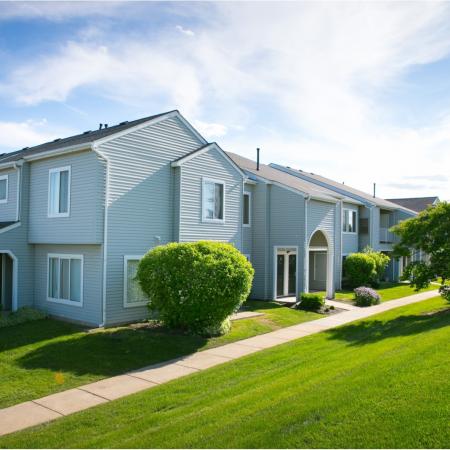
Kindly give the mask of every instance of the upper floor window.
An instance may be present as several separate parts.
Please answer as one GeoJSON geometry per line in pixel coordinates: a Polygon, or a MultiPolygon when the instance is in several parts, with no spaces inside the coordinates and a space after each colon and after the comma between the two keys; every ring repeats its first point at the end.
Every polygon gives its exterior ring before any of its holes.
{"type": "Polygon", "coordinates": [[[344,209],[343,212],[343,232],[348,233],[355,233],[357,232],[356,228],[357,220],[357,212],[354,210],[344,209]]]}
{"type": "Polygon", "coordinates": [[[203,178],[203,198],[202,215],[203,221],[220,222],[224,222],[224,198],[225,194],[224,191],[225,186],[224,182],[203,178]]]}
{"type": "Polygon", "coordinates": [[[248,192],[244,192],[243,199],[243,225],[249,227],[251,224],[251,194],[248,192]]]}
{"type": "Polygon", "coordinates": [[[83,255],[48,254],[48,300],[54,302],[68,304],[76,306],[82,306],[83,276],[83,255]]]}
{"type": "Polygon", "coordinates": [[[5,176],[0,176],[0,203],[7,203],[8,195],[8,175],[3,175],[5,176]]]}
{"type": "Polygon", "coordinates": [[[144,293],[139,283],[136,279],[136,275],[139,262],[139,260],[143,257],[139,256],[124,256],[124,307],[141,306],[148,304],[148,299],[144,293]]]}
{"type": "Polygon", "coordinates": [[[68,217],[70,209],[70,177],[71,171],[70,166],[66,167],[50,169],[49,174],[49,184],[48,217],[68,217]]]}

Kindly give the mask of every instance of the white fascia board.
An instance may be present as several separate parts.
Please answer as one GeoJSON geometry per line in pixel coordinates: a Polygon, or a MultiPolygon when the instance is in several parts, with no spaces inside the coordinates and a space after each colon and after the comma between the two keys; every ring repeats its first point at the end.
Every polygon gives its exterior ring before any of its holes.
{"type": "Polygon", "coordinates": [[[22,157],[24,161],[33,161],[61,155],[68,153],[71,153],[86,150],[92,150],[92,143],[85,143],[81,144],[70,146],[48,151],[22,157]]]}
{"type": "Polygon", "coordinates": [[[180,167],[187,162],[211,150],[217,150],[226,162],[230,165],[239,173],[241,177],[245,179],[246,177],[245,173],[241,169],[222,149],[216,142],[211,142],[213,143],[208,144],[189,154],[171,163],[171,167],[180,167]]]}
{"type": "Polygon", "coordinates": [[[108,142],[144,128],[150,125],[153,125],[170,118],[176,117],[182,121],[185,126],[189,129],[202,144],[207,144],[207,142],[193,126],[181,115],[179,111],[175,110],[141,123],[135,126],[128,128],[124,130],[110,135],[104,138],[96,140],[95,144],[99,146],[108,142]]]}
{"type": "Polygon", "coordinates": [[[19,160],[11,161],[6,163],[0,164],[0,170],[9,169],[13,169],[17,167],[18,166],[22,166],[24,162],[23,158],[19,160]]]}

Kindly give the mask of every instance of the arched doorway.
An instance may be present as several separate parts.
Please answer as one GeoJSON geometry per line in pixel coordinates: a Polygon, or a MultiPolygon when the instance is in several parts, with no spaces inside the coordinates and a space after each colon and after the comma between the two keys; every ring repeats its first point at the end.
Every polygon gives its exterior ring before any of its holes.
{"type": "Polygon", "coordinates": [[[333,256],[330,247],[328,235],[323,230],[316,230],[312,235],[310,239],[308,251],[307,272],[306,280],[307,292],[321,291],[325,291],[328,298],[332,298],[334,294],[333,283],[333,256]]]}

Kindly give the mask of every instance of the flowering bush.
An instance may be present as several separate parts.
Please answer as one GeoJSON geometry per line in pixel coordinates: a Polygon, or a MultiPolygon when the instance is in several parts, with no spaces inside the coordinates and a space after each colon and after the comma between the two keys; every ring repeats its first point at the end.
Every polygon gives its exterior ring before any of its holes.
{"type": "Polygon", "coordinates": [[[381,299],[379,294],[374,290],[370,288],[366,287],[359,287],[354,290],[355,298],[355,302],[357,306],[369,306],[379,304],[381,299]]]}
{"type": "Polygon", "coordinates": [[[450,301],[450,285],[443,285],[439,287],[439,292],[442,297],[448,301],[450,301]]]}
{"type": "Polygon", "coordinates": [[[154,248],[145,255],[138,265],[137,278],[143,290],[148,297],[150,310],[157,312],[161,321],[169,327],[207,335],[223,334],[230,329],[229,316],[239,308],[250,292],[254,273],[253,267],[237,249],[229,244],[207,241],[200,241],[193,243],[172,243],[154,248]]]}

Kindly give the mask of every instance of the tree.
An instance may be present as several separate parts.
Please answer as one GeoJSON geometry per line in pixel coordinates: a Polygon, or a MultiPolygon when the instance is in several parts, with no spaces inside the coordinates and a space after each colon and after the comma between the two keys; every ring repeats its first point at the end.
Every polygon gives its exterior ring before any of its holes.
{"type": "Polygon", "coordinates": [[[411,256],[412,252],[421,251],[427,255],[425,261],[418,261],[410,263],[404,270],[403,279],[409,280],[412,286],[418,290],[428,286],[433,279],[441,278],[441,292],[445,291],[443,287],[450,278],[450,203],[446,202],[442,202],[434,207],[430,207],[415,217],[406,220],[393,227],[391,231],[398,235],[400,240],[394,247],[394,254],[396,257],[407,256],[411,256]]]}

